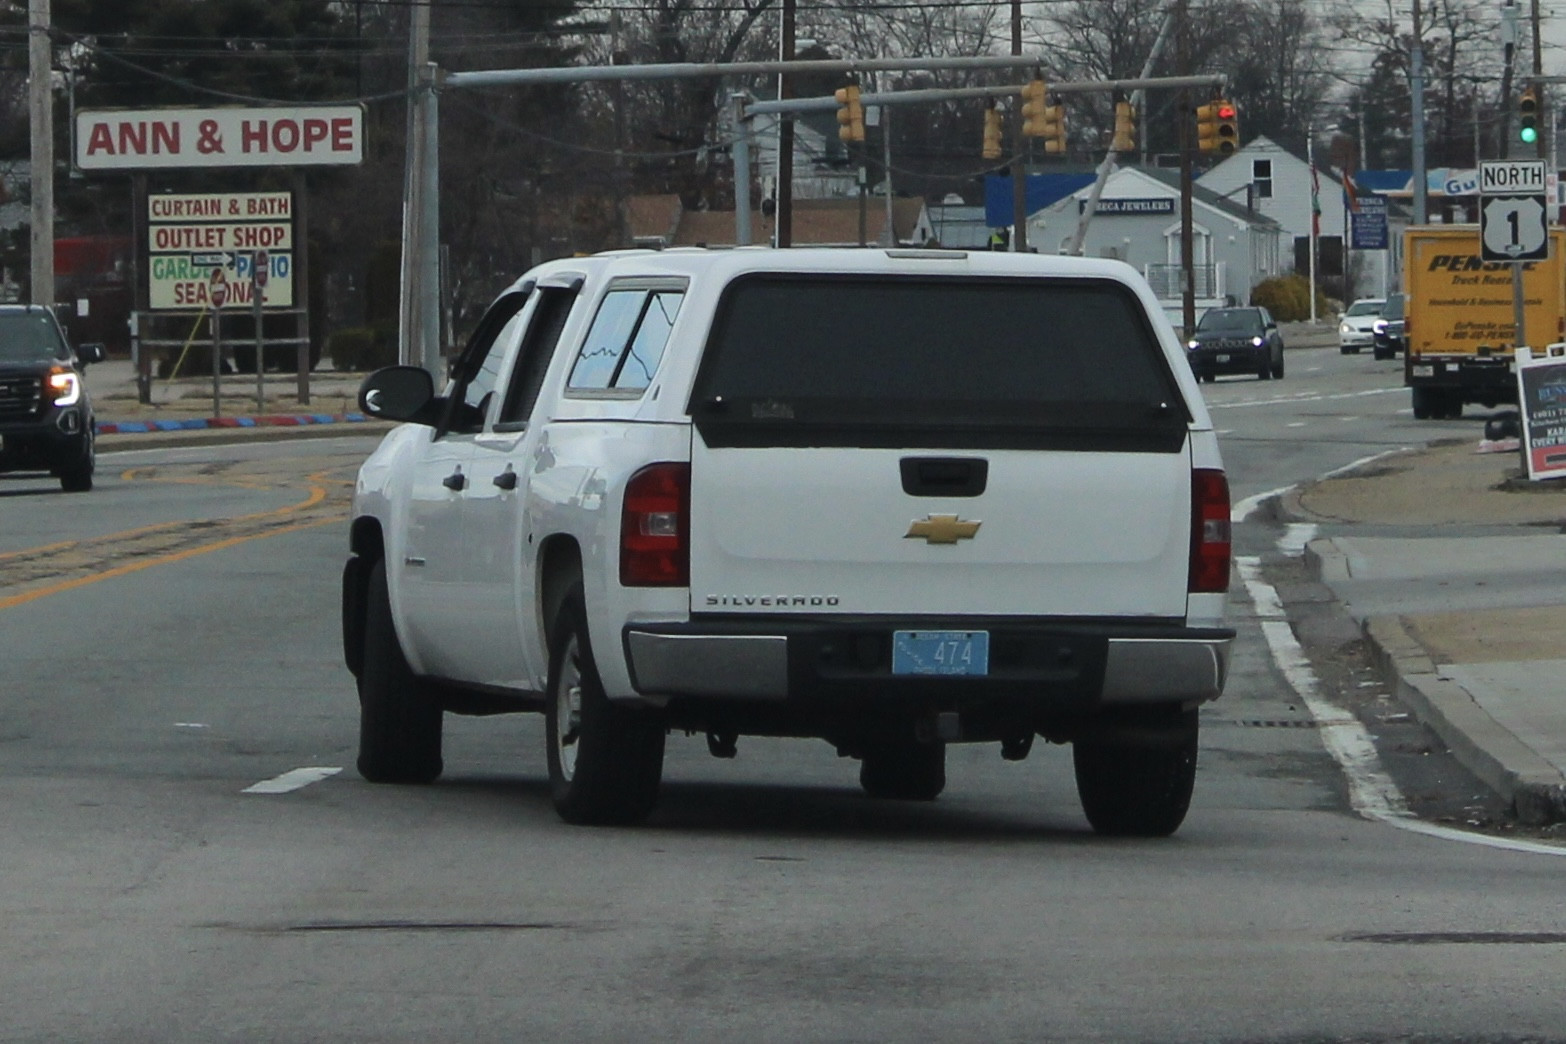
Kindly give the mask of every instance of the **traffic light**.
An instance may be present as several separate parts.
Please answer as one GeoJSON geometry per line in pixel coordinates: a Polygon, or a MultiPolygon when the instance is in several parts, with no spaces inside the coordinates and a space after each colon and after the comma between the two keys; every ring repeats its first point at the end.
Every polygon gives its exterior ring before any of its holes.
{"type": "Polygon", "coordinates": [[[1000,113],[990,101],[985,111],[982,149],[981,154],[984,159],[998,159],[1003,155],[1002,136],[1002,122],[1000,113]]]}
{"type": "Polygon", "coordinates": [[[1131,152],[1136,150],[1136,113],[1131,101],[1117,96],[1115,102],[1115,122],[1111,150],[1118,152],[1131,152]]]}
{"type": "Polygon", "coordinates": [[[1021,88],[1022,103],[1021,107],[1022,123],[1022,135],[1034,137],[1046,137],[1048,133],[1046,115],[1048,106],[1047,97],[1047,85],[1043,79],[1036,77],[1021,88]]]}
{"type": "Polygon", "coordinates": [[[1238,116],[1236,107],[1230,101],[1215,97],[1209,103],[1196,107],[1198,150],[1205,153],[1232,154],[1238,147],[1238,116]]]}
{"type": "Polygon", "coordinates": [[[1044,124],[1045,152],[1051,154],[1065,154],[1067,147],[1067,131],[1064,108],[1059,95],[1052,95],[1044,110],[1044,124]]]}
{"type": "Polygon", "coordinates": [[[1536,143],[1538,139],[1539,98],[1537,86],[1529,86],[1521,94],[1518,101],[1519,128],[1518,135],[1521,142],[1528,144],[1536,143]]]}
{"type": "Polygon", "coordinates": [[[860,89],[857,84],[851,83],[836,90],[834,96],[839,105],[837,116],[839,124],[839,138],[845,142],[862,142],[865,138],[864,116],[863,107],[860,101],[860,89]]]}

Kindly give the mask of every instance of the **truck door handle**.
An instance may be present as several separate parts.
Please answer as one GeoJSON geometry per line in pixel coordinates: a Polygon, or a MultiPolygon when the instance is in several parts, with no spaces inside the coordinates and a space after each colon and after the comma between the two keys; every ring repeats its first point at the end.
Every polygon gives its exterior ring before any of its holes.
{"type": "Polygon", "coordinates": [[[493,484],[503,490],[513,490],[516,488],[518,479],[517,473],[508,468],[507,470],[495,476],[492,480],[493,484]]]}
{"type": "Polygon", "coordinates": [[[459,467],[455,472],[442,479],[442,485],[449,489],[459,492],[465,488],[467,484],[466,478],[459,467]]]}

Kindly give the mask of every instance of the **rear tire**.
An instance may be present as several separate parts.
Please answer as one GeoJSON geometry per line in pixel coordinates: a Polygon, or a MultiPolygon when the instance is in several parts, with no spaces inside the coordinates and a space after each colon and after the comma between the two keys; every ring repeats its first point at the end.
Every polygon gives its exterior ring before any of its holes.
{"type": "Polygon", "coordinates": [[[1079,795],[1085,815],[1097,833],[1112,836],[1160,837],[1173,834],[1185,819],[1193,789],[1197,762],[1198,738],[1194,710],[1189,715],[1189,727],[1170,737],[1169,744],[1079,740],[1073,744],[1073,759],[1079,795]]]}
{"type": "Polygon", "coordinates": [[[371,783],[430,784],[442,773],[442,710],[425,683],[413,674],[397,638],[390,607],[384,560],[378,560],[370,570],[366,587],[363,660],[358,685],[361,708],[360,745],[357,766],[360,775],[371,783]]]}
{"type": "Polygon", "coordinates": [[[1415,386],[1411,391],[1411,400],[1414,419],[1422,420],[1431,419],[1434,415],[1435,408],[1434,395],[1430,389],[1415,386]]]}
{"type": "Polygon", "coordinates": [[[944,790],[946,744],[939,742],[921,743],[910,737],[905,740],[877,740],[866,749],[862,757],[860,772],[861,788],[872,798],[893,800],[932,801],[944,790]]]}
{"type": "Polygon", "coordinates": [[[616,705],[607,698],[596,668],[588,632],[583,590],[579,582],[564,600],[552,634],[546,709],[547,758],[552,797],[557,813],[565,822],[582,825],[630,825],[641,821],[653,810],[658,798],[664,752],[666,728],[660,713],[616,705]]]}

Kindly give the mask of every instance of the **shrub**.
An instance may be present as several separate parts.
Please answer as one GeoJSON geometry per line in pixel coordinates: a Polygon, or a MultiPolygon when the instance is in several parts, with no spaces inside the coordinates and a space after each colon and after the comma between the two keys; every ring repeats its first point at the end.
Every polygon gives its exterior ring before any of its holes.
{"type": "Polygon", "coordinates": [[[327,352],[335,368],[340,371],[365,372],[397,362],[395,341],[388,341],[369,327],[340,328],[330,334],[327,341],[327,352]]]}
{"type": "MultiPolygon", "coordinates": [[[[1252,305],[1267,308],[1276,320],[1282,322],[1301,321],[1310,319],[1310,288],[1308,279],[1295,273],[1264,280],[1253,288],[1250,301],[1252,305]]],[[[1318,286],[1316,312],[1319,317],[1331,314],[1330,303],[1318,286]]]]}

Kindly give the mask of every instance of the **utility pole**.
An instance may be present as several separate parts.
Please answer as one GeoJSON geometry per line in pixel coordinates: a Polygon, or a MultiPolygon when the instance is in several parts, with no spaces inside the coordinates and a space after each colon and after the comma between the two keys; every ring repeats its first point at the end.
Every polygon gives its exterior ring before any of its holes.
{"type": "Polygon", "coordinates": [[[54,303],[54,154],[52,124],[52,71],[50,30],[51,26],[50,0],[29,0],[29,101],[31,145],[30,303],[51,307],[54,303]]]}
{"type": "Polygon", "coordinates": [[[439,378],[438,365],[430,366],[428,346],[418,347],[416,332],[423,327],[418,279],[423,257],[428,245],[422,242],[423,214],[426,208],[426,193],[435,191],[435,186],[423,183],[424,153],[428,146],[424,107],[420,103],[420,82],[429,54],[430,16],[429,0],[414,0],[410,13],[409,56],[404,183],[404,204],[400,268],[398,359],[403,365],[423,365],[439,378]]]}
{"type": "MultiPolygon", "coordinates": [[[[1108,176],[1117,161],[1118,153],[1112,143],[1098,169],[1086,204],[1079,218],[1078,226],[1065,252],[1077,257],[1082,254],[1086,235],[1108,176]]],[[[1172,3],[1166,10],[1157,35],[1141,71],[1141,79],[1147,79],[1151,76],[1176,21],[1177,5],[1172,3]]],[[[1145,113],[1146,88],[1138,88],[1131,93],[1131,102],[1135,113],[1145,113]]],[[[1146,156],[1146,132],[1143,136],[1143,155],[1146,156]]],[[[1186,147],[1186,139],[1182,136],[1180,146],[1182,150],[1186,147]]]]}
{"type": "MultiPolygon", "coordinates": [[[[793,117],[786,113],[779,113],[777,177],[774,219],[775,225],[774,245],[779,248],[791,247],[793,157],[795,136],[793,117]]],[[[783,0],[781,14],[780,61],[789,61],[795,59],[796,0],[783,0]]],[[[778,96],[781,101],[794,96],[790,75],[781,71],[778,82],[778,96]]]]}
{"type": "MultiPolygon", "coordinates": [[[[1022,132],[1021,119],[1014,119],[1014,155],[1012,161],[1013,211],[1013,233],[1011,237],[1011,251],[1016,252],[1027,252],[1026,172],[1024,159],[1028,151],[1028,139],[1022,132]]],[[[1022,0],[1011,0],[1011,52],[1013,56],[1022,56],[1022,0]]]]}
{"type": "Polygon", "coordinates": [[[1413,0],[1413,35],[1410,59],[1410,79],[1412,123],[1411,136],[1413,180],[1413,224],[1426,224],[1428,214],[1425,146],[1424,89],[1421,0],[1413,0]]]}
{"type": "MultiPolygon", "coordinates": [[[[1193,107],[1189,89],[1183,89],[1180,96],[1179,146],[1180,156],[1181,260],[1183,337],[1190,337],[1196,326],[1194,272],[1192,165],[1193,136],[1191,127],[1193,107]]],[[[1189,58],[1189,0],[1179,0],[1178,55],[1179,73],[1186,74],[1189,58]]]]}
{"type": "MultiPolygon", "coordinates": [[[[1554,156],[1546,148],[1553,148],[1553,130],[1554,121],[1551,113],[1552,107],[1548,93],[1540,87],[1540,122],[1545,131],[1539,137],[1536,144],[1537,157],[1549,159],[1550,166],[1546,168],[1553,170],[1554,156]]],[[[1541,16],[1539,0],[1531,0],[1530,14],[1532,33],[1532,68],[1536,84],[1543,75],[1541,31],[1541,16]]]]}

